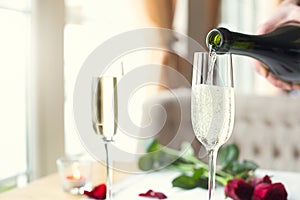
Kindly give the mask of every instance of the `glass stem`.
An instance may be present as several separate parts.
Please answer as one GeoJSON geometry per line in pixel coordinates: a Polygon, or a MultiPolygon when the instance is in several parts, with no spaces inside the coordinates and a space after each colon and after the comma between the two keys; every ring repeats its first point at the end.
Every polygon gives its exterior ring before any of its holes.
{"type": "Polygon", "coordinates": [[[216,162],[218,149],[212,149],[208,151],[209,161],[209,168],[208,191],[209,200],[213,200],[214,196],[215,188],[215,184],[216,166],[216,162]]]}
{"type": "Polygon", "coordinates": [[[110,163],[108,149],[108,143],[110,142],[105,142],[106,159],[106,189],[107,187],[106,194],[106,200],[112,200],[112,167],[110,167],[110,163]]]}

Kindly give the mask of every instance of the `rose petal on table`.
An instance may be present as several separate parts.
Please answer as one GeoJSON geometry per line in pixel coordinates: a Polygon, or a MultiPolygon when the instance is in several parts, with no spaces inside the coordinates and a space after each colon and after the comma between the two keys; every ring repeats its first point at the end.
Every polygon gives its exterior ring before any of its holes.
{"type": "Polygon", "coordinates": [[[139,196],[154,198],[161,199],[166,199],[167,197],[164,193],[160,192],[156,192],[152,190],[149,190],[145,193],[140,193],[139,196]]]}
{"type": "Polygon", "coordinates": [[[105,184],[101,184],[95,187],[94,188],[91,192],[87,191],[83,191],[85,192],[83,193],[89,197],[96,199],[105,199],[106,197],[106,186],[105,184]]]}

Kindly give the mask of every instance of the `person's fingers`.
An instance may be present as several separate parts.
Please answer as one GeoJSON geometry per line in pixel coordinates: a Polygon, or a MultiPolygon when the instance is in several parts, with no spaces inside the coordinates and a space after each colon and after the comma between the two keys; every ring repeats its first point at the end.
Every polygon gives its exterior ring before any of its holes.
{"type": "Polygon", "coordinates": [[[272,74],[264,64],[256,60],[254,60],[254,62],[255,70],[261,75],[265,78],[272,84],[277,87],[285,90],[289,90],[299,88],[300,90],[300,84],[293,84],[289,82],[284,81],[280,79],[279,79],[272,74]]]}
{"type": "Polygon", "coordinates": [[[293,84],[292,87],[293,90],[300,90],[300,84],[293,84]]]}
{"type": "MultiPolygon", "coordinates": [[[[270,32],[282,25],[285,24],[296,22],[296,23],[300,23],[300,2],[295,0],[286,0],[281,3],[270,18],[258,27],[257,32],[257,34],[265,34],[270,32]]],[[[291,82],[286,82],[277,78],[271,73],[269,72],[267,68],[263,66],[260,62],[256,61],[255,62],[255,68],[257,72],[263,76],[272,84],[277,87],[281,88],[285,90],[298,89],[300,89],[300,83],[295,84],[289,83],[291,82]]]]}
{"type": "Polygon", "coordinates": [[[261,75],[266,78],[268,75],[269,71],[266,66],[262,63],[256,60],[254,60],[254,62],[255,70],[261,75]]]}
{"type": "MultiPolygon", "coordinates": [[[[268,21],[263,23],[264,24],[259,25],[258,30],[257,28],[256,34],[260,34],[258,35],[268,33],[272,31],[277,27],[277,22],[275,25],[273,22],[273,18],[272,21],[268,21]]],[[[275,19],[277,19],[276,17],[275,19]]]]}
{"type": "Polygon", "coordinates": [[[286,18],[286,22],[284,23],[300,23],[300,0],[298,4],[294,3],[290,3],[287,7],[286,14],[287,12],[286,18]]]}
{"type": "Polygon", "coordinates": [[[286,90],[291,90],[292,88],[292,84],[288,82],[283,81],[277,78],[271,73],[269,73],[267,77],[267,79],[270,83],[279,88],[286,90]]]}
{"type": "Polygon", "coordinates": [[[276,29],[282,22],[286,17],[286,13],[282,11],[284,9],[278,9],[276,13],[275,11],[274,15],[266,21],[260,25],[259,26],[256,32],[258,34],[263,34],[268,33],[276,29]]]}

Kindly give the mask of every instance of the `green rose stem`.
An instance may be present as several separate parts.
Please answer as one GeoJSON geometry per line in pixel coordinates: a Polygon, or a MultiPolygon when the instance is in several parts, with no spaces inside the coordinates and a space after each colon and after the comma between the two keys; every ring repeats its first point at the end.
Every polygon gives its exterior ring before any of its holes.
{"type": "MultiPolygon", "coordinates": [[[[204,174],[205,177],[208,177],[208,168],[207,164],[201,161],[195,157],[193,156],[186,156],[182,157],[185,161],[194,163],[193,165],[189,164],[190,166],[190,171],[192,171],[196,164],[200,169],[201,168],[205,169],[205,173],[204,174]]],[[[216,181],[220,183],[221,185],[225,186],[229,180],[233,178],[234,177],[230,174],[221,170],[217,170],[216,173],[216,181]]]]}
{"type": "MultiPolygon", "coordinates": [[[[196,168],[204,168],[203,176],[208,178],[208,168],[207,164],[201,161],[193,155],[193,151],[190,145],[184,149],[184,151],[178,151],[167,147],[160,144],[155,140],[154,140],[149,147],[147,152],[149,153],[142,157],[139,161],[139,165],[140,169],[147,170],[163,167],[163,165],[168,165],[166,164],[172,163],[167,167],[170,169],[176,170],[184,172],[192,172],[196,168]],[[170,163],[163,163],[164,164],[159,163],[159,158],[168,156],[170,163]]],[[[216,175],[216,180],[222,185],[226,185],[229,180],[234,177],[230,174],[221,170],[217,170],[216,175]]]]}

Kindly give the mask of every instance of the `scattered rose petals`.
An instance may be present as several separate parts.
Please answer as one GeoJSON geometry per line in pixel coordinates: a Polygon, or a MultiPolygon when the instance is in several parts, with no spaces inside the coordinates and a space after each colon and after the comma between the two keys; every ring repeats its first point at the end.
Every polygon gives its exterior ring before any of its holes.
{"type": "Polygon", "coordinates": [[[98,199],[105,199],[106,197],[106,186],[105,184],[101,184],[95,187],[94,188],[91,192],[87,191],[84,191],[84,194],[91,198],[98,199]]]}
{"type": "Polygon", "coordinates": [[[153,198],[162,199],[166,199],[167,197],[166,195],[160,192],[156,192],[152,190],[148,190],[146,193],[142,193],[138,195],[140,196],[153,198]]]}

